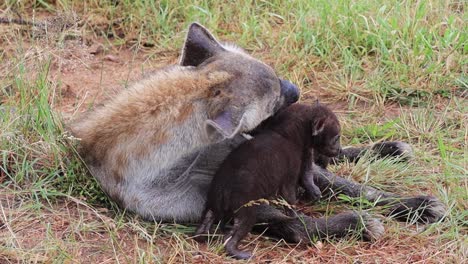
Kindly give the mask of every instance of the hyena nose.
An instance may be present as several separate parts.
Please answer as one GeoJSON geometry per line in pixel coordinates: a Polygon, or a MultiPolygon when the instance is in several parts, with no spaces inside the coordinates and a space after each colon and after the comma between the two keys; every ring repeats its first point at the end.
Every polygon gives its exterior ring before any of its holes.
{"type": "Polygon", "coordinates": [[[296,102],[299,98],[300,92],[298,87],[290,82],[286,80],[280,80],[281,88],[281,96],[283,96],[285,105],[286,106],[296,102]]]}

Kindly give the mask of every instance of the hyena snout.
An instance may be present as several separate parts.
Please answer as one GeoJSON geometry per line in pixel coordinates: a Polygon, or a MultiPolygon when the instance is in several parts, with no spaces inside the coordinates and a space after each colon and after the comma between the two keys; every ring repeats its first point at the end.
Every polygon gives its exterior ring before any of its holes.
{"type": "Polygon", "coordinates": [[[299,98],[300,92],[298,87],[289,81],[280,79],[280,83],[281,89],[280,95],[282,103],[283,104],[278,107],[285,107],[290,105],[296,102],[299,98]]]}

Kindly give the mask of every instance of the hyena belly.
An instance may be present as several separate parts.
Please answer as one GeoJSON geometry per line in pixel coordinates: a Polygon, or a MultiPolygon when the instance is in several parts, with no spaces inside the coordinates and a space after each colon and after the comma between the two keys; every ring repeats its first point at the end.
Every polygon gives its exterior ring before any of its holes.
{"type": "MultiPolygon", "coordinates": [[[[198,173],[196,176],[192,171],[201,154],[197,152],[187,156],[173,164],[168,168],[163,169],[158,168],[151,156],[147,158],[138,160],[131,161],[127,164],[127,168],[122,172],[126,175],[124,181],[109,180],[100,182],[103,188],[113,200],[117,201],[123,208],[136,213],[149,220],[180,221],[188,221],[197,220],[204,207],[206,193],[212,176],[208,174],[198,173]]],[[[91,167],[89,171],[98,179],[107,178],[105,174],[106,170],[102,167],[91,167]]]]}
{"type": "Polygon", "coordinates": [[[126,208],[137,213],[145,218],[153,220],[176,221],[183,221],[185,222],[198,220],[205,204],[206,192],[213,176],[203,171],[197,173],[193,171],[201,155],[199,150],[182,158],[175,163],[169,168],[160,170],[155,170],[154,160],[150,159],[139,161],[129,167],[128,173],[130,181],[122,194],[126,208]],[[139,167],[139,170],[134,170],[133,167],[139,167]]]}
{"type": "MultiPolygon", "coordinates": [[[[126,181],[119,183],[114,181],[102,182],[103,187],[113,199],[119,202],[122,207],[138,214],[149,220],[155,220],[189,222],[196,222],[200,220],[204,209],[208,190],[215,172],[228,153],[246,139],[242,136],[238,136],[232,139],[200,149],[184,156],[162,170],[154,161],[152,155],[143,160],[136,160],[125,169],[126,181]]],[[[100,167],[96,168],[90,167],[91,173],[99,179],[104,170],[100,167]]]]}

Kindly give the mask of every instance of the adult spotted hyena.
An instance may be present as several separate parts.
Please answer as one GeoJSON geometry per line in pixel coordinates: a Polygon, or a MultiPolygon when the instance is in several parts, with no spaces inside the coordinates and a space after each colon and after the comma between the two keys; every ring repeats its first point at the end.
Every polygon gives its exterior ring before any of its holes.
{"type": "MultiPolygon", "coordinates": [[[[243,133],[250,131],[281,108],[297,101],[299,94],[298,88],[289,82],[279,78],[271,67],[250,56],[241,49],[232,45],[221,44],[201,25],[195,23],[190,25],[179,63],[156,72],[123,91],[103,106],[93,111],[71,125],[70,130],[80,141],[80,152],[91,172],[109,196],[124,208],[152,220],[187,222],[195,222],[201,219],[210,182],[219,165],[229,152],[245,139],[243,133]]],[[[332,217],[315,219],[306,216],[282,223],[286,217],[278,210],[264,205],[258,212],[258,221],[270,223],[269,231],[288,240],[295,241],[308,238],[312,235],[325,236],[342,236],[364,224],[364,237],[377,237],[382,231],[382,225],[370,217],[353,212],[347,212],[332,217]]],[[[385,193],[344,180],[317,166],[313,171],[317,184],[323,192],[331,190],[353,196],[363,195],[372,200],[380,199],[382,203],[396,203],[392,210],[405,217],[414,212],[419,212],[425,221],[436,221],[443,213],[440,202],[432,197],[415,197],[401,200],[398,195],[385,193]]],[[[396,155],[408,148],[407,144],[396,142],[387,142],[375,147],[367,148],[382,153],[396,155]]],[[[357,159],[364,149],[350,148],[341,152],[341,157],[357,159]]]]}

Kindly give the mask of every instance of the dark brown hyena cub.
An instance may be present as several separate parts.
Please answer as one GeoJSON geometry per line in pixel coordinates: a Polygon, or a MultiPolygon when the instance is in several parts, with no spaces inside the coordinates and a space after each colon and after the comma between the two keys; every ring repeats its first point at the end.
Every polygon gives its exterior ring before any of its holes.
{"type": "MultiPolygon", "coordinates": [[[[325,106],[318,103],[313,106],[298,104],[290,106],[273,117],[263,125],[261,131],[255,134],[254,138],[243,143],[239,147],[229,154],[218,170],[210,187],[203,221],[197,229],[196,235],[207,234],[214,221],[221,221],[222,229],[229,219],[233,218],[233,227],[224,237],[227,252],[235,258],[246,259],[251,257],[251,253],[238,249],[238,244],[252,228],[256,221],[256,206],[244,206],[250,202],[263,198],[283,197],[290,204],[296,203],[296,192],[298,184],[302,185],[311,199],[319,199],[320,191],[311,177],[304,173],[309,167],[313,159],[313,153],[317,152],[323,155],[332,157],[337,155],[340,149],[340,125],[334,113],[325,106]]],[[[197,240],[202,241],[203,237],[198,235],[197,240]]]]}

